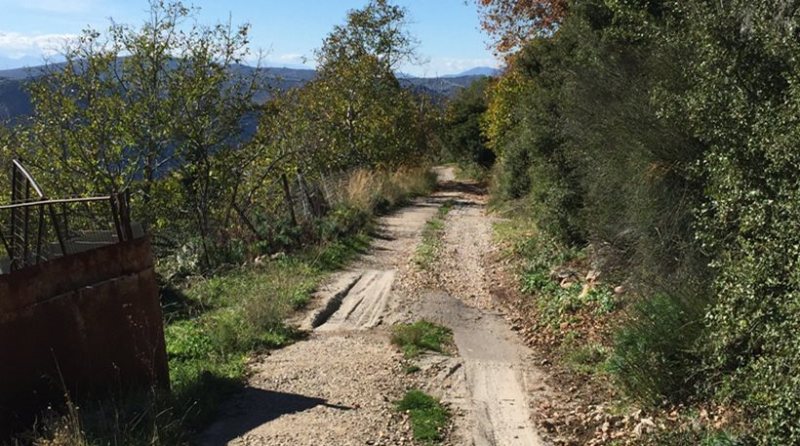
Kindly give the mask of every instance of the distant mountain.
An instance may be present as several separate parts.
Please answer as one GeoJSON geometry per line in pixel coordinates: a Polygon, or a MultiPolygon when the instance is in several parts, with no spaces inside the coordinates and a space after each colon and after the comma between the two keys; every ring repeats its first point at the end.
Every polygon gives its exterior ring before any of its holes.
{"type": "MultiPolygon", "coordinates": [[[[12,122],[32,113],[30,98],[25,88],[25,83],[42,75],[45,67],[41,66],[6,70],[0,70],[0,122],[12,122]]],[[[462,74],[437,78],[423,78],[408,76],[399,77],[400,84],[416,92],[430,95],[440,100],[451,97],[461,89],[470,85],[474,81],[485,74],[481,74],[492,68],[476,68],[462,74]],[[468,74],[471,72],[479,74],[468,74]]],[[[262,70],[267,83],[262,93],[257,96],[257,100],[264,101],[268,99],[271,91],[284,91],[304,85],[316,76],[316,72],[311,69],[283,68],[271,67],[256,68],[248,65],[236,65],[232,67],[233,73],[239,73],[243,75],[251,74],[255,70],[262,70]]],[[[56,64],[48,69],[57,68],[60,64],[56,64]]]]}
{"type": "Polygon", "coordinates": [[[13,80],[23,80],[28,78],[37,76],[39,71],[41,71],[41,67],[36,67],[32,68],[20,68],[4,70],[0,70],[0,79],[13,80]]]}
{"type": "Polygon", "coordinates": [[[11,121],[19,117],[28,115],[32,113],[32,108],[29,96],[27,92],[24,88],[24,81],[2,78],[0,78],[0,123],[11,121]]]}
{"type": "Polygon", "coordinates": [[[488,76],[492,77],[500,75],[503,71],[497,68],[487,67],[476,67],[454,75],[443,76],[449,78],[463,77],[474,76],[488,76]]]}
{"type": "Polygon", "coordinates": [[[412,77],[399,79],[400,84],[404,87],[419,93],[426,93],[432,96],[442,99],[452,97],[460,90],[467,87],[473,82],[482,76],[460,76],[458,77],[422,78],[412,77]]]}

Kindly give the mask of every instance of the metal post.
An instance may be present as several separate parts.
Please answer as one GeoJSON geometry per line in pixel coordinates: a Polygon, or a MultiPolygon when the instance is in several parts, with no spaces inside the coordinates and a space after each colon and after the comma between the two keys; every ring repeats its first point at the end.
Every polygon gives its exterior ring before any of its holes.
{"type": "Polygon", "coordinates": [[[44,219],[45,221],[44,206],[39,206],[39,223],[37,240],[36,245],[36,252],[35,263],[38,264],[42,258],[42,250],[44,227],[44,219]]]}
{"type": "Polygon", "coordinates": [[[109,202],[112,216],[114,223],[118,239],[118,243],[124,241],[124,236],[120,222],[119,208],[120,208],[117,195],[112,194],[109,198],[109,202]]]}
{"type": "Polygon", "coordinates": [[[56,213],[53,204],[49,204],[48,207],[55,232],[58,240],[62,255],[67,255],[64,237],[59,227],[56,213]]]}
{"type": "MultiPolygon", "coordinates": [[[[29,241],[30,231],[30,207],[25,207],[23,215],[24,215],[23,224],[23,245],[22,250],[23,252],[21,261],[22,263],[22,268],[28,265],[30,249],[29,250],[30,239],[29,241]]],[[[30,198],[30,184],[27,182],[25,182],[25,191],[24,198],[25,202],[28,202],[30,198]]]]}
{"type": "MultiPolygon", "coordinates": [[[[10,241],[9,252],[10,268],[12,271],[16,269],[16,241],[17,233],[16,222],[18,209],[12,207],[11,211],[10,222],[10,241]]],[[[11,200],[12,204],[16,204],[17,198],[17,192],[18,174],[16,168],[12,168],[12,195],[11,200]]]]}

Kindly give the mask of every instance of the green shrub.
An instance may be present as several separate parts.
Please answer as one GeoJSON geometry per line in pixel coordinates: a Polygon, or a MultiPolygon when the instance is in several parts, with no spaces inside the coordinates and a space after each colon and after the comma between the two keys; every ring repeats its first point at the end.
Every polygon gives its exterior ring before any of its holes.
{"type": "Polygon", "coordinates": [[[505,147],[503,156],[500,161],[495,165],[494,174],[495,178],[494,183],[496,187],[494,193],[507,200],[519,199],[527,195],[530,190],[531,184],[531,179],[528,174],[528,170],[530,166],[530,156],[524,142],[521,142],[505,147]]]}
{"type": "Polygon", "coordinates": [[[449,412],[442,406],[440,402],[431,396],[419,390],[410,390],[405,395],[402,400],[398,401],[396,405],[398,411],[408,411],[411,421],[414,439],[427,444],[440,442],[443,438],[442,432],[449,422],[449,412]]]}
{"type": "Polygon", "coordinates": [[[587,343],[581,340],[571,341],[565,344],[565,361],[572,369],[581,373],[591,374],[604,372],[609,353],[607,349],[601,345],[594,343],[587,343]]]}
{"type": "Polygon", "coordinates": [[[613,373],[624,392],[633,399],[646,405],[657,406],[664,402],[679,402],[693,393],[701,356],[698,344],[703,332],[702,315],[705,307],[686,303],[672,296],[656,295],[649,298],[643,298],[635,303],[625,324],[615,335],[613,355],[609,358],[609,370],[613,373]]]}
{"type": "MultiPolygon", "coordinates": [[[[548,239],[577,250],[590,244],[594,266],[644,297],[634,308],[627,324],[618,333],[612,362],[620,384],[630,396],[647,404],[710,397],[744,409],[755,444],[800,444],[800,380],[800,342],[795,341],[800,327],[800,205],[797,173],[800,162],[800,46],[797,9],[780,0],[715,2],[609,2],[591,0],[573,3],[555,31],[524,43],[513,56],[498,90],[489,89],[489,145],[498,153],[494,194],[502,198],[528,202],[536,240],[518,247],[531,262],[523,274],[524,291],[545,294],[536,301],[553,321],[583,302],[548,281],[549,254],[531,254],[548,239]]],[[[617,306],[604,292],[590,299],[600,313],[617,306]]]]}

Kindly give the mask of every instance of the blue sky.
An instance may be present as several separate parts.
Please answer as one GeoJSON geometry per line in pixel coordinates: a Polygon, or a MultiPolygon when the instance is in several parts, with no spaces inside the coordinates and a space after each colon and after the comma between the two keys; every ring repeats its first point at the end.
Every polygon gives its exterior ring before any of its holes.
{"type": "MultiPolygon", "coordinates": [[[[184,2],[200,8],[198,22],[208,24],[224,21],[231,17],[234,24],[249,22],[252,26],[251,39],[253,48],[266,51],[266,65],[299,67],[306,57],[308,66],[313,66],[313,51],[335,24],[343,23],[347,10],[363,6],[367,0],[266,0],[258,1],[236,0],[197,0],[184,2]]],[[[0,69],[42,64],[44,56],[57,60],[59,43],[89,26],[102,30],[109,24],[109,17],[120,23],[139,24],[144,20],[147,0],[0,0],[0,69]]],[[[416,75],[433,76],[452,74],[477,66],[497,66],[497,62],[485,45],[485,35],[479,30],[479,19],[473,0],[395,0],[396,4],[406,7],[409,13],[409,30],[419,41],[418,52],[424,64],[401,67],[401,71],[416,75]]]]}

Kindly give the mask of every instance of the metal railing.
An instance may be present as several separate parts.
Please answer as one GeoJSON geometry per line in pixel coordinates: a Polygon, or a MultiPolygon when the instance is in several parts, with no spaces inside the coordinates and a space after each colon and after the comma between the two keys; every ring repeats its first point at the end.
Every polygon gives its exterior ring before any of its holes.
{"type": "Polygon", "coordinates": [[[11,204],[0,206],[0,244],[5,253],[0,252],[0,274],[6,273],[37,264],[43,261],[122,241],[129,240],[141,235],[141,228],[135,228],[131,225],[128,205],[129,197],[124,193],[103,196],[55,199],[48,199],[34,179],[19,161],[12,161],[11,184],[11,204]]]}

